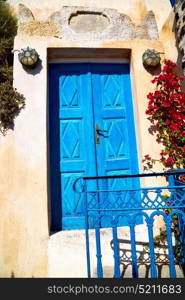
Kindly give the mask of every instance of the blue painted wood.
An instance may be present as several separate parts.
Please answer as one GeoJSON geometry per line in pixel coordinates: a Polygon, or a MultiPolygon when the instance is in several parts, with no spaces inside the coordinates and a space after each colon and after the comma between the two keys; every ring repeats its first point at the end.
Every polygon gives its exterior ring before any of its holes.
{"type": "MultiPolygon", "coordinates": [[[[51,190],[50,194],[52,206],[52,218],[53,228],[58,229],[76,229],[85,227],[84,206],[83,193],[75,194],[72,187],[76,177],[89,176],[93,176],[131,174],[138,173],[137,151],[130,81],[130,73],[128,64],[84,64],[55,64],[51,65],[49,74],[50,84],[50,89],[49,93],[50,101],[49,129],[50,147],[50,160],[51,190]],[[107,130],[109,133],[100,135],[100,145],[95,144],[95,124],[98,124],[99,128],[107,130]]],[[[139,187],[139,178],[133,179],[123,179],[121,185],[126,188],[139,187]]],[[[112,190],[119,189],[120,180],[108,180],[109,187],[111,186],[112,190]]],[[[92,189],[96,190],[97,184],[96,180],[88,183],[92,189]]],[[[104,228],[111,225],[106,221],[101,224],[104,228]]],[[[125,220],[122,220],[119,225],[123,225],[125,220]]]]}
{"type": "MultiPolygon", "coordinates": [[[[100,128],[109,132],[103,132],[100,136],[100,144],[96,146],[97,162],[97,170],[98,176],[121,175],[138,173],[138,165],[136,139],[135,133],[133,107],[132,101],[129,64],[93,64],[91,68],[92,72],[92,83],[94,107],[94,120],[96,125],[97,123],[100,128]]],[[[123,179],[116,179],[100,180],[98,183],[100,189],[112,191],[136,188],[139,188],[139,178],[131,179],[123,179]]],[[[116,202],[116,194],[110,192],[108,201],[114,203],[116,202]]],[[[102,227],[112,227],[108,219],[104,218],[102,221],[102,227]]],[[[126,221],[125,218],[120,218],[118,226],[126,225],[126,221]]],[[[103,193],[100,197],[100,202],[105,202],[103,193]]],[[[140,201],[140,196],[138,192],[135,201],[140,201]]],[[[140,218],[139,223],[143,222],[140,218]]]]}
{"type": "Polygon", "coordinates": [[[132,173],[138,173],[137,152],[134,124],[130,80],[130,75],[129,66],[126,64],[92,64],[92,83],[94,107],[94,120],[96,124],[98,124],[101,129],[108,130],[108,133],[103,133],[100,137],[100,145],[96,147],[98,176],[111,175],[118,175],[127,174],[128,169],[132,173]]]}
{"type": "MultiPolygon", "coordinates": [[[[55,204],[55,210],[60,209],[60,220],[61,226],[57,229],[68,229],[85,228],[84,205],[83,194],[73,192],[73,184],[76,178],[87,175],[96,174],[95,150],[93,125],[92,104],[92,93],[90,83],[90,74],[86,64],[56,64],[51,66],[50,77],[51,86],[50,91],[50,107],[57,107],[59,111],[54,111],[55,115],[49,117],[51,120],[55,119],[55,123],[50,123],[50,148],[54,157],[57,152],[57,157],[55,157],[55,165],[50,167],[52,167],[51,174],[54,168],[57,168],[57,173],[52,180],[51,202],[60,202],[60,208],[59,204],[55,204]],[[57,197],[53,199],[53,191],[59,189],[59,185],[61,186],[60,195],[57,192],[57,197]],[[57,144],[57,150],[55,146],[56,140],[61,142],[57,144]],[[54,128],[58,128],[57,132],[54,128]],[[60,176],[60,184],[58,178],[60,176]]],[[[51,164],[54,162],[51,159],[51,164]]]]}

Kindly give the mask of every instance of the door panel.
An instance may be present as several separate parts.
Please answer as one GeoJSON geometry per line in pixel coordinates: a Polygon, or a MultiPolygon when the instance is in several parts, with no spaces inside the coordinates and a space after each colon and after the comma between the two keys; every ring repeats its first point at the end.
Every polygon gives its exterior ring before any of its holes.
{"type": "Polygon", "coordinates": [[[129,95],[127,90],[131,90],[129,70],[129,66],[125,64],[94,64],[92,67],[92,81],[95,123],[99,125],[99,128],[109,132],[102,132],[100,139],[100,144],[96,147],[97,155],[97,164],[98,176],[108,175],[108,172],[119,170],[121,171],[130,169],[134,172],[138,172],[137,160],[136,143],[134,125],[134,121],[131,122],[128,116],[130,112],[133,116],[131,92],[129,95]],[[135,149],[134,157],[130,154],[131,147],[135,149]],[[135,160],[136,164],[132,162],[135,160]]]}
{"type": "MultiPolygon", "coordinates": [[[[49,75],[50,77],[50,114],[49,118],[50,150],[51,198],[52,222],[53,228],[64,229],[73,229],[84,228],[84,204],[82,194],[78,194],[73,191],[73,183],[76,178],[84,176],[96,176],[111,175],[132,174],[138,172],[137,156],[132,105],[130,81],[129,66],[124,64],[85,64],[56,64],[51,66],[49,75]],[[96,145],[95,134],[95,128],[96,124],[101,129],[106,131],[100,131],[100,143],[96,145]]],[[[138,181],[118,180],[114,179],[99,182],[99,188],[110,189],[114,190],[119,189],[120,183],[126,189],[139,185],[138,181]]],[[[88,187],[94,190],[98,187],[96,181],[88,183],[88,187]]],[[[109,201],[111,205],[116,205],[116,198],[111,194],[109,201]]],[[[109,225],[106,220],[102,224],[103,228],[109,225]]],[[[99,200],[101,204],[101,194],[99,200]]],[[[123,221],[120,225],[124,225],[123,221]]]]}
{"type": "MultiPolygon", "coordinates": [[[[138,173],[137,153],[133,114],[130,78],[129,66],[124,64],[105,64],[107,65],[100,64],[92,66],[92,82],[93,90],[94,116],[95,122],[101,130],[100,141],[99,145],[96,145],[97,159],[97,170],[98,176],[121,175],[138,173]]],[[[139,187],[139,179],[109,179],[99,181],[99,188],[102,190],[117,191],[126,189],[131,189],[139,187]]],[[[107,194],[107,198],[103,193],[99,196],[100,206],[108,208],[120,208],[121,205],[129,200],[129,193],[125,194],[112,192],[107,194]]],[[[102,227],[109,227],[110,225],[109,218],[102,218],[102,227]]],[[[126,218],[120,218],[119,226],[126,225],[126,218]]],[[[140,197],[139,193],[135,193],[135,201],[139,201],[140,197]]],[[[137,220],[138,224],[141,220],[137,220]]]]}
{"type": "MultiPolygon", "coordinates": [[[[94,141],[92,106],[91,97],[91,88],[89,87],[90,75],[86,64],[65,64],[61,65],[53,65],[50,74],[50,78],[53,78],[54,83],[53,96],[52,95],[53,102],[51,104],[55,106],[57,101],[59,102],[58,116],[55,116],[57,120],[52,129],[53,131],[53,136],[50,135],[52,149],[52,141],[59,138],[60,139],[59,148],[60,148],[58,162],[60,166],[59,173],[54,176],[61,176],[60,182],[61,184],[61,192],[60,199],[56,200],[61,202],[61,213],[59,217],[60,229],[67,229],[84,228],[84,212],[83,195],[81,194],[74,193],[73,184],[76,178],[84,176],[96,175],[96,169],[94,141]],[[59,124],[59,137],[55,133],[55,125],[57,126],[57,121],[59,124]]],[[[55,149],[53,149],[53,155],[55,155],[55,149]]],[[[57,186],[54,181],[55,187],[57,190],[57,186]]]]}

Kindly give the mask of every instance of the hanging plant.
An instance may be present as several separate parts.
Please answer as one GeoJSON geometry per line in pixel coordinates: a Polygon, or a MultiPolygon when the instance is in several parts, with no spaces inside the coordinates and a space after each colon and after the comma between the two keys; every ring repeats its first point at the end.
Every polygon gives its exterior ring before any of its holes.
{"type": "Polygon", "coordinates": [[[14,122],[15,118],[19,113],[21,109],[25,107],[25,100],[24,96],[17,91],[13,86],[13,67],[12,69],[13,61],[13,56],[11,52],[13,45],[13,41],[17,31],[17,20],[13,15],[11,10],[8,4],[0,2],[0,130],[4,135],[8,129],[14,129],[14,122]]]}
{"type": "Polygon", "coordinates": [[[181,91],[181,81],[185,78],[177,75],[174,71],[176,64],[169,60],[164,60],[164,66],[160,75],[155,77],[151,82],[156,85],[155,91],[148,94],[147,97],[149,99],[148,106],[146,113],[148,116],[148,118],[152,125],[156,134],[156,141],[163,146],[163,148],[160,154],[160,159],[151,158],[148,154],[144,157],[143,161],[145,164],[145,169],[151,168],[157,161],[162,164],[165,170],[172,169],[185,168],[185,91],[181,91]]]}

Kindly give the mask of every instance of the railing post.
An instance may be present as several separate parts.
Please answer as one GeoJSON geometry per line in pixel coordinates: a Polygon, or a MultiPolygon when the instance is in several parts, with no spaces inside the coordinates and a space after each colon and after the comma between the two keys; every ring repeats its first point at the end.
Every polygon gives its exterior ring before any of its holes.
{"type": "Polygon", "coordinates": [[[153,278],[157,278],[157,274],[155,260],[154,242],[153,235],[153,222],[154,222],[153,218],[147,221],[148,232],[149,242],[149,246],[150,250],[149,251],[151,267],[151,277],[153,278]]]}
{"type": "Polygon", "coordinates": [[[95,223],[95,228],[96,244],[96,249],[97,265],[97,272],[98,278],[102,278],[103,276],[102,260],[101,247],[100,233],[100,229],[99,225],[100,227],[99,217],[97,217],[95,223]]]}
{"type": "Polygon", "coordinates": [[[120,278],[120,263],[119,250],[119,246],[117,234],[117,229],[116,225],[118,224],[113,224],[112,229],[113,237],[114,253],[114,277],[116,278],[120,278]]]}
{"type": "Polygon", "coordinates": [[[181,262],[183,266],[185,262],[185,212],[183,209],[183,215],[178,217],[180,218],[180,235],[181,249],[182,257],[181,262]]]}
{"type": "Polygon", "coordinates": [[[172,241],[172,234],[171,225],[172,221],[171,218],[168,217],[166,223],[167,238],[168,244],[168,252],[169,264],[170,274],[170,278],[176,278],[176,273],[174,261],[174,257],[172,241]]]}
{"type": "Polygon", "coordinates": [[[131,245],[132,261],[132,274],[133,278],[138,278],[138,272],[137,257],[136,248],[135,231],[135,224],[130,224],[130,231],[131,245]]]}
{"type": "Polygon", "coordinates": [[[90,259],[90,255],[89,238],[89,232],[88,215],[88,206],[87,195],[87,191],[86,180],[84,180],[83,192],[84,194],[84,202],[85,218],[85,230],[86,246],[86,252],[87,268],[87,274],[88,278],[91,278],[91,272],[90,259]]]}

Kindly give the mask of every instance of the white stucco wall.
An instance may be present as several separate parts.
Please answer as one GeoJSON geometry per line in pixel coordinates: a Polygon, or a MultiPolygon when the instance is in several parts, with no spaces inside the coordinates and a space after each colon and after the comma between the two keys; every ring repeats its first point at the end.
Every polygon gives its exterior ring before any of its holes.
{"type": "MultiPolygon", "coordinates": [[[[6,136],[0,136],[0,174],[1,188],[0,211],[1,219],[0,234],[1,238],[0,249],[0,277],[9,277],[13,271],[15,277],[50,277],[54,276],[65,277],[84,277],[86,270],[85,264],[84,233],[70,232],[62,232],[49,237],[49,208],[47,170],[47,68],[48,64],[47,55],[47,49],[52,48],[101,48],[113,49],[117,48],[130,49],[131,53],[131,65],[132,87],[140,168],[142,172],[142,166],[141,162],[143,155],[149,153],[155,157],[160,148],[157,144],[154,137],[148,134],[149,122],[146,117],[145,112],[147,105],[147,93],[154,88],[151,83],[152,75],[144,69],[141,58],[144,51],[149,48],[166,53],[162,57],[177,59],[177,52],[174,35],[172,31],[172,22],[169,22],[168,17],[172,9],[169,0],[82,0],[77,1],[73,0],[45,0],[39,1],[31,0],[20,1],[33,11],[36,20],[45,20],[55,11],[66,5],[114,8],[132,17],[135,22],[139,24],[148,10],[154,10],[160,34],[160,40],[139,40],[101,41],[97,40],[79,41],[74,42],[53,37],[46,37],[18,35],[15,40],[14,49],[20,49],[27,45],[37,50],[43,65],[31,72],[24,71],[18,59],[18,52],[14,56],[14,86],[26,96],[26,104],[25,108],[16,119],[14,131],[9,131],[6,136]]],[[[11,4],[16,5],[21,2],[16,0],[8,0],[11,4]]],[[[106,234],[104,240],[108,242],[106,234]]]]}

